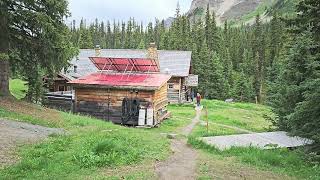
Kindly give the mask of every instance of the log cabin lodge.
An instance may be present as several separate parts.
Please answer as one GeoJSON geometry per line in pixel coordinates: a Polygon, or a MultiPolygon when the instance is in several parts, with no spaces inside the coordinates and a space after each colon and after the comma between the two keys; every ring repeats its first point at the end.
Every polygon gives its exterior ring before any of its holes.
{"type": "Polygon", "coordinates": [[[198,82],[197,76],[192,74],[191,58],[192,52],[190,51],[157,50],[155,46],[150,45],[150,47],[146,50],[118,49],[102,49],[98,48],[94,49],[81,49],[79,55],[72,60],[70,68],[63,71],[54,79],[53,83],[48,83],[47,79],[45,79],[46,84],[46,88],[51,92],[64,91],[68,91],[72,90],[71,85],[67,83],[79,78],[90,74],[98,71],[97,67],[91,62],[90,57],[97,57],[120,58],[145,58],[152,57],[156,59],[159,64],[160,72],[171,75],[171,77],[167,84],[167,91],[168,99],[169,103],[184,103],[190,101],[189,97],[191,93],[193,87],[196,87],[198,82]]]}
{"type": "Polygon", "coordinates": [[[169,103],[184,103],[191,99],[187,95],[191,93],[191,88],[197,85],[197,76],[191,74],[191,52],[187,51],[169,51],[157,50],[155,44],[150,44],[149,50],[135,50],[103,49],[97,48],[94,50],[85,49],[80,51],[79,56],[72,60],[70,68],[60,73],[48,87],[52,92],[73,90],[73,96],[74,100],[73,107],[73,111],[78,113],[90,115],[102,119],[109,120],[117,124],[134,125],[144,125],[153,126],[159,123],[170,115],[166,108],[169,103]]]}

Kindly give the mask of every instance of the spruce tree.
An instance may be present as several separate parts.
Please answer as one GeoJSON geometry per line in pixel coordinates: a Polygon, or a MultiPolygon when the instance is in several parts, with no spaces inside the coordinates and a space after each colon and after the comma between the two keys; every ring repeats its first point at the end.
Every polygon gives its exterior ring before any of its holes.
{"type": "Polygon", "coordinates": [[[216,99],[223,100],[225,96],[226,93],[225,82],[223,75],[223,67],[221,63],[221,60],[218,54],[214,52],[213,54],[212,52],[211,58],[207,66],[207,69],[209,70],[206,71],[208,80],[208,84],[206,88],[207,88],[208,96],[209,99],[216,99]]]}
{"type": "MultiPolygon", "coordinates": [[[[77,52],[72,43],[72,38],[70,29],[65,25],[64,20],[69,15],[67,7],[68,3],[66,0],[36,1],[32,1],[22,0],[17,2],[15,1],[0,1],[1,10],[0,15],[1,28],[0,29],[0,54],[1,68],[5,67],[9,68],[9,66],[2,66],[10,58],[10,66],[15,68],[23,79],[28,81],[28,85],[29,89],[27,95],[29,101],[37,100],[41,97],[42,85],[42,78],[44,74],[52,77],[61,71],[64,67],[68,66],[68,62],[75,56],[77,52]],[[8,53],[9,50],[14,51],[15,57],[10,57],[8,53]]],[[[0,87],[1,94],[8,95],[2,90],[7,90],[5,83],[5,88],[0,87]]],[[[3,83],[3,76],[1,76],[0,83],[3,83]]],[[[8,73],[8,68],[3,70],[8,73]]]]}
{"type": "Polygon", "coordinates": [[[207,45],[210,50],[212,50],[213,46],[213,41],[212,43],[213,35],[213,29],[211,23],[212,23],[210,10],[209,5],[208,3],[207,8],[207,9],[205,17],[205,34],[207,45]]]}
{"type": "Polygon", "coordinates": [[[313,139],[315,142],[311,150],[320,154],[320,135],[319,131],[320,125],[320,111],[319,107],[320,99],[319,87],[320,83],[320,42],[319,44],[320,36],[320,19],[319,21],[320,3],[316,0],[304,0],[299,3],[297,11],[299,13],[296,18],[287,21],[290,28],[290,32],[293,37],[289,51],[283,64],[284,65],[282,74],[279,76],[277,86],[278,84],[277,94],[273,95],[275,97],[272,102],[275,111],[279,117],[275,122],[280,128],[291,131],[293,134],[313,139]]]}

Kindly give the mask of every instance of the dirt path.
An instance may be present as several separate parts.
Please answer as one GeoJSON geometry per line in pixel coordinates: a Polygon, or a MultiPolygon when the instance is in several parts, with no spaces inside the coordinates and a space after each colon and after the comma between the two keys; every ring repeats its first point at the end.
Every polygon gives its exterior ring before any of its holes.
{"type": "MultiPolygon", "coordinates": [[[[156,165],[155,169],[159,179],[164,180],[191,180],[196,179],[196,170],[198,154],[196,151],[187,145],[187,141],[184,137],[183,139],[173,139],[171,143],[171,148],[174,153],[167,161],[161,162],[156,165]]],[[[181,135],[187,136],[191,133],[196,124],[200,121],[201,109],[196,107],[196,116],[189,125],[182,130],[181,135]]]]}
{"type": "Polygon", "coordinates": [[[51,134],[60,134],[65,132],[61,129],[56,129],[43,127],[41,126],[33,125],[26,123],[19,122],[0,119],[0,169],[4,167],[12,164],[16,162],[18,158],[15,153],[15,148],[22,145],[37,142],[45,138],[51,134]]]}

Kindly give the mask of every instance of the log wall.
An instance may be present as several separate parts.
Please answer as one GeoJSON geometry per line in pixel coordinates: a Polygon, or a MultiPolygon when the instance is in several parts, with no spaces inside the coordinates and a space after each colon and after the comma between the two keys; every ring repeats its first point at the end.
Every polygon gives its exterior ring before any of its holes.
{"type": "Polygon", "coordinates": [[[138,93],[130,93],[130,90],[106,89],[102,89],[84,88],[76,87],[75,92],[76,112],[89,115],[96,117],[100,119],[109,120],[115,123],[121,123],[122,107],[122,102],[124,98],[135,98],[139,99],[142,106],[146,106],[151,105],[154,109],[155,115],[154,117],[156,121],[157,115],[159,110],[167,105],[167,100],[166,102],[167,97],[166,90],[167,85],[165,85],[157,91],[138,91],[138,93]]]}
{"type": "Polygon", "coordinates": [[[186,96],[188,92],[186,91],[190,90],[190,88],[185,86],[185,78],[183,77],[173,77],[168,81],[168,85],[172,84],[173,86],[173,88],[169,88],[169,85],[168,88],[168,101],[171,103],[182,103],[186,102],[186,96]]]}
{"type": "Polygon", "coordinates": [[[154,112],[157,112],[153,115],[155,116],[154,118],[158,123],[161,119],[159,118],[162,117],[166,112],[167,114],[166,107],[168,104],[168,98],[167,94],[168,92],[167,83],[160,88],[160,89],[155,91],[154,96],[153,106],[154,108],[154,112]]]}

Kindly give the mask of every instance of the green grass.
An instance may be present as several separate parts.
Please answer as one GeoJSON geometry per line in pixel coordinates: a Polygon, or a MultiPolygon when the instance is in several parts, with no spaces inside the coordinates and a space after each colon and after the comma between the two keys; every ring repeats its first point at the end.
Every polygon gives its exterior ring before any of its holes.
{"type": "MultiPolygon", "coordinates": [[[[248,166],[260,169],[266,171],[271,171],[279,174],[283,174],[295,177],[299,179],[320,179],[320,166],[308,161],[304,153],[299,150],[276,149],[272,150],[264,150],[256,148],[232,148],[228,150],[222,151],[204,143],[198,139],[200,137],[215,136],[237,134],[244,133],[235,129],[214,124],[215,123],[236,127],[252,131],[259,132],[269,130],[270,122],[268,122],[262,117],[266,114],[273,116],[269,108],[265,106],[247,103],[232,103],[232,104],[214,100],[204,100],[202,103],[203,106],[208,108],[209,129],[208,133],[205,122],[197,125],[188,139],[188,143],[192,145],[193,147],[202,151],[216,158],[228,160],[233,159],[244,166],[248,166]]],[[[201,179],[209,179],[214,177],[209,177],[202,168],[205,166],[200,166],[199,172],[204,172],[201,175],[201,179]]],[[[201,118],[205,120],[204,112],[201,118]]]]}
{"type": "Polygon", "coordinates": [[[252,147],[248,148],[244,148],[234,147],[228,150],[221,151],[211,146],[206,144],[194,137],[190,137],[188,141],[194,148],[201,149],[206,152],[209,152],[212,156],[216,156],[219,158],[236,158],[237,161],[244,164],[264,170],[275,172],[280,174],[284,174],[301,179],[320,179],[320,166],[312,162],[308,161],[302,151],[298,150],[291,151],[287,149],[282,149],[264,150],[252,147]]]}
{"type": "Polygon", "coordinates": [[[101,179],[122,179],[122,177],[130,179],[148,179],[155,171],[149,169],[139,172],[131,171],[124,173],[116,171],[110,174],[104,175],[105,170],[120,169],[124,167],[131,169],[147,162],[151,162],[149,166],[153,167],[152,162],[165,159],[170,153],[169,140],[160,133],[176,133],[181,128],[189,124],[194,116],[194,107],[191,105],[171,105],[167,108],[172,112],[172,117],[162,123],[159,128],[145,129],[128,128],[116,125],[89,117],[71,114],[63,112],[48,110],[38,106],[20,102],[13,102],[12,105],[15,112],[0,107],[0,117],[13,120],[55,128],[62,128],[66,130],[66,135],[53,135],[46,140],[36,145],[26,145],[18,149],[18,154],[21,158],[21,162],[0,171],[0,179],[72,179],[77,178],[84,179],[88,178],[101,179]],[[21,112],[31,111],[35,112],[25,113],[21,112]]]}
{"type": "Polygon", "coordinates": [[[169,106],[168,107],[168,111],[172,112],[172,117],[169,119],[161,123],[160,127],[156,129],[151,129],[147,131],[150,131],[164,133],[178,133],[180,129],[181,128],[186,126],[191,122],[195,115],[194,105],[171,105],[169,106]]]}
{"type": "MultiPolygon", "coordinates": [[[[256,132],[262,132],[267,131],[271,128],[271,122],[266,121],[264,117],[265,115],[272,116],[270,108],[266,106],[259,105],[247,103],[224,103],[226,102],[211,100],[213,101],[204,100],[202,103],[204,107],[208,109],[208,114],[209,126],[211,122],[214,123],[222,124],[256,132]]],[[[206,119],[204,113],[201,118],[204,122],[206,119]]],[[[216,131],[216,129],[212,129],[212,131],[216,131]]]]}
{"type": "MultiPolygon", "coordinates": [[[[187,106],[171,105],[167,108],[172,112],[173,116],[169,119],[162,123],[161,128],[145,129],[128,128],[116,125],[89,117],[56,111],[50,113],[56,112],[56,120],[49,119],[52,114],[47,115],[48,119],[40,119],[41,116],[35,116],[31,114],[24,114],[17,112],[12,112],[0,107],[0,117],[36,124],[48,127],[58,128],[62,128],[67,131],[67,135],[53,135],[46,140],[36,145],[27,145],[19,148],[18,153],[21,158],[21,162],[0,171],[0,179],[84,179],[88,178],[101,179],[138,179],[149,179],[153,177],[154,173],[151,168],[141,172],[141,168],[123,172],[122,167],[126,167],[131,170],[134,166],[147,164],[151,167],[153,162],[167,158],[171,151],[169,141],[165,136],[161,135],[162,132],[177,132],[179,128],[183,127],[189,123],[194,115],[194,111],[192,106],[187,106]],[[111,170],[115,172],[105,175],[105,170],[111,170]]],[[[41,107],[35,106],[34,108],[42,110],[41,107]]]]}
{"type": "Polygon", "coordinates": [[[27,122],[34,125],[41,125],[46,127],[50,127],[55,128],[62,127],[64,126],[60,126],[58,123],[50,121],[44,121],[46,120],[36,118],[30,115],[17,113],[16,112],[8,111],[0,107],[0,117],[2,117],[8,119],[14,120],[16,121],[27,122]]]}
{"type": "Polygon", "coordinates": [[[25,97],[26,96],[26,92],[28,88],[27,89],[26,82],[19,79],[11,79],[9,83],[9,88],[12,95],[18,99],[21,99],[25,97]]]}
{"type": "MultiPolygon", "coordinates": [[[[172,117],[162,123],[159,128],[147,129],[128,128],[116,125],[89,117],[77,115],[56,111],[49,111],[37,106],[31,108],[38,109],[35,113],[22,114],[18,111],[12,112],[0,107],[0,117],[37,124],[49,127],[62,128],[66,130],[67,135],[53,135],[43,142],[33,145],[27,145],[18,149],[18,153],[21,158],[21,162],[0,171],[0,179],[155,179],[154,162],[166,159],[170,153],[170,141],[160,133],[178,133],[179,129],[190,123],[195,114],[193,105],[171,105],[167,108],[172,112],[172,117]],[[35,116],[39,110],[45,112],[44,115],[35,116]]],[[[264,114],[271,115],[269,107],[245,103],[237,103],[231,104],[218,101],[211,101],[205,100],[201,103],[209,109],[209,133],[207,133],[205,124],[198,124],[187,140],[193,147],[202,151],[223,162],[226,160],[238,163],[242,165],[282,174],[286,174],[301,179],[320,179],[320,167],[306,160],[304,155],[300,150],[290,151],[285,149],[265,150],[254,148],[234,148],[224,151],[220,151],[211,146],[205,144],[196,138],[204,136],[215,136],[241,133],[234,129],[216,125],[212,122],[238,127],[259,132],[269,127],[270,123],[263,119],[264,114]]],[[[203,173],[201,177],[205,179],[213,178],[205,175],[206,170],[202,169],[203,173]]],[[[198,168],[206,168],[205,165],[198,168]]],[[[23,103],[19,107],[24,107],[23,103]]]]}
{"type": "Polygon", "coordinates": [[[209,124],[209,131],[207,131],[207,129],[206,124],[198,124],[193,130],[191,136],[198,137],[207,137],[212,136],[229,135],[242,133],[235,130],[228,128],[215,125],[209,124]]]}
{"type": "Polygon", "coordinates": [[[18,119],[22,121],[32,122],[35,124],[46,125],[50,127],[58,127],[66,129],[69,135],[64,136],[52,136],[47,140],[39,144],[35,145],[26,146],[20,149],[19,154],[21,157],[21,162],[14,166],[12,166],[0,171],[0,179],[63,179],[74,178],[74,175],[81,176],[90,173],[95,173],[99,168],[106,167],[115,167],[140,163],[146,160],[158,160],[165,159],[169,153],[169,142],[165,137],[161,137],[159,133],[149,132],[141,129],[127,128],[115,125],[88,117],[59,112],[64,123],[41,123],[46,121],[22,114],[9,112],[1,108],[0,113],[0,117],[4,117],[14,119],[18,119]]]}

